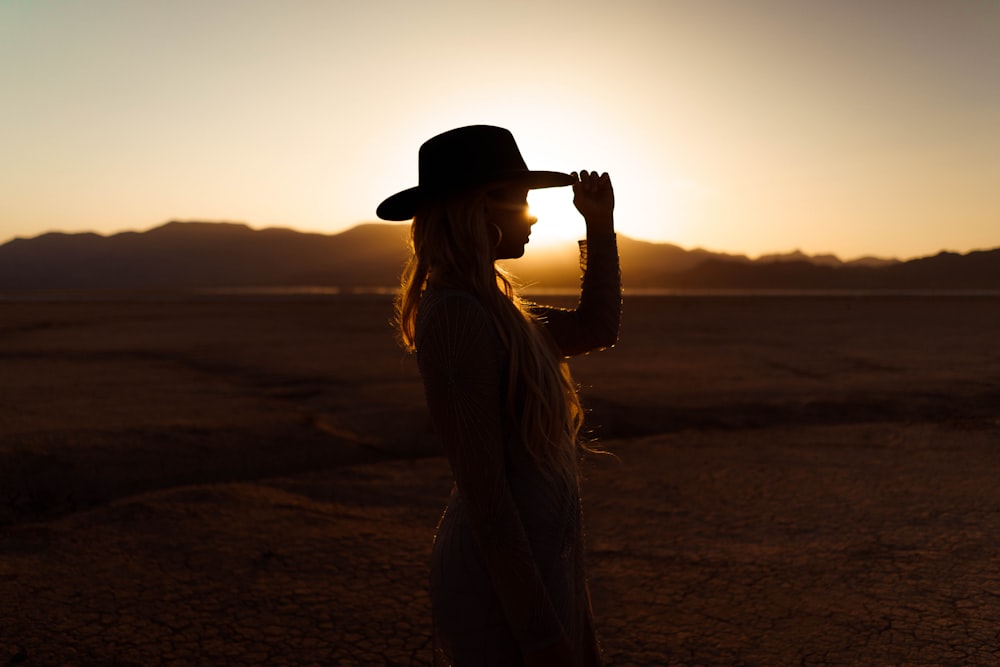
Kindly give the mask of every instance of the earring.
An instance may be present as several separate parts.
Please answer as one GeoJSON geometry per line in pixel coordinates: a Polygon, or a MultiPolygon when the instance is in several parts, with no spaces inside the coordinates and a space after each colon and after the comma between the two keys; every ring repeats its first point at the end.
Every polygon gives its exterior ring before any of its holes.
{"type": "Polygon", "coordinates": [[[488,223],[492,228],[496,230],[498,238],[494,245],[494,249],[497,249],[502,241],[503,235],[502,229],[494,223],[488,223]]]}

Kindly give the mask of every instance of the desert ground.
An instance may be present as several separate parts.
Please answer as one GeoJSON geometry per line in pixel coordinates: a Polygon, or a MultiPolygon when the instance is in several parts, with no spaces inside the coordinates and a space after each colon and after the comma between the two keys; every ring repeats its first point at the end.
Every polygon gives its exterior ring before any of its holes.
{"type": "MultiPolygon", "coordinates": [[[[429,665],[427,570],[434,529],[451,487],[450,472],[429,428],[415,362],[397,348],[390,325],[391,298],[377,295],[106,295],[7,296],[0,305],[0,665],[429,665]]],[[[620,345],[570,362],[589,412],[588,433],[612,455],[590,457],[585,464],[584,501],[590,580],[598,629],[609,665],[998,665],[1000,653],[1000,295],[634,295],[626,293],[620,345]]]]}

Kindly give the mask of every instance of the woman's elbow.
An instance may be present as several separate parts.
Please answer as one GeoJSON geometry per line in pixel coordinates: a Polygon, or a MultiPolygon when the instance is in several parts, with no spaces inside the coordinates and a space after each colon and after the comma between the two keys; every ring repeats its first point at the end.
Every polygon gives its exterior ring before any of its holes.
{"type": "Polygon", "coordinates": [[[587,347],[587,352],[596,351],[612,348],[617,344],[619,336],[619,328],[616,326],[612,327],[603,327],[599,329],[592,330],[590,338],[587,347]]]}
{"type": "Polygon", "coordinates": [[[616,327],[600,333],[597,342],[598,349],[605,349],[614,347],[617,343],[619,338],[619,331],[618,327],[616,327]]]}

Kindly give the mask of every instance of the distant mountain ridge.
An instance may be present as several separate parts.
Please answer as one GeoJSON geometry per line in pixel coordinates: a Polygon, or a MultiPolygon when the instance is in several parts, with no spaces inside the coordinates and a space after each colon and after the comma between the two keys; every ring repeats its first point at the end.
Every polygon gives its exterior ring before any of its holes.
{"type": "MultiPolygon", "coordinates": [[[[390,286],[396,284],[406,257],[407,224],[365,223],[338,234],[307,233],[278,228],[255,230],[242,223],[173,221],[144,232],[127,232],[111,235],[50,233],[28,239],[18,238],[0,246],[0,290],[170,289],[320,286],[355,287],[390,286]]],[[[1000,248],[961,254],[943,252],[933,256],[904,261],[868,257],[846,262],[832,255],[808,256],[798,251],[753,258],[635,240],[619,235],[624,282],[630,288],[729,289],[1000,289],[1000,248]]],[[[571,243],[553,250],[530,247],[526,256],[507,265],[526,284],[546,289],[579,285],[578,253],[571,243]]]]}
{"type": "Polygon", "coordinates": [[[0,247],[0,289],[153,289],[325,285],[357,286],[393,284],[405,258],[406,228],[400,225],[364,224],[333,236],[278,228],[255,230],[241,223],[171,222],[144,232],[126,232],[112,235],[48,233],[31,239],[15,239],[0,247]]]}

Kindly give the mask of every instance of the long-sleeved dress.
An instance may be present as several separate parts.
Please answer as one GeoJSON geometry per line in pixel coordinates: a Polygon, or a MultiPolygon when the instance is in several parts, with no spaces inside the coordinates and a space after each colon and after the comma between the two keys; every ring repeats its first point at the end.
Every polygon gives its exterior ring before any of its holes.
{"type": "MultiPolygon", "coordinates": [[[[421,299],[416,325],[417,354],[431,420],[449,458],[456,485],[435,536],[431,570],[431,593],[434,630],[434,661],[438,667],[523,666],[523,653],[555,642],[566,633],[580,667],[601,665],[583,565],[583,547],[579,492],[575,485],[567,491],[545,481],[521,440],[519,427],[505,415],[508,356],[484,307],[469,293],[452,289],[427,288],[421,299]]],[[[617,339],[622,304],[617,249],[614,235],[581,242],[581,265],[584,271],[580,301],[575,309],[537,308],[535,314],[565,357],[612,345],[617,339]]]]}

